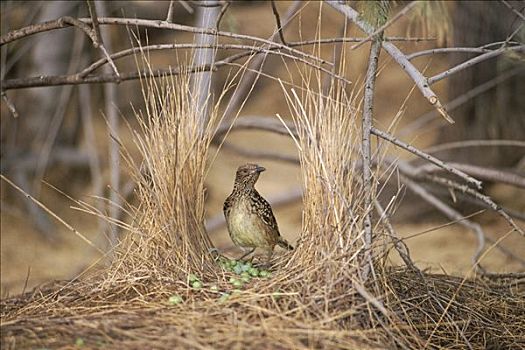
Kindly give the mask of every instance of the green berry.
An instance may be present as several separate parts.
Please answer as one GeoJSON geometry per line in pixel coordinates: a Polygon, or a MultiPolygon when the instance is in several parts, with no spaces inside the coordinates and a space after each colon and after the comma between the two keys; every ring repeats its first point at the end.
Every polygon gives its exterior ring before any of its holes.
{"type": "Polygon", "coordinates": [[[75,343],[76,346],[78,347],[82,347],[86,344],[85,343],[83,339],[79,337],[80,338],[76,338],[75,343]]]}
{"type": "Polygon", "coordinates": [[[171,295],[168,301],[171,305],[176,305],[182,303],[183,301],[182,297],[179,295],[171,295]]]}
{"type": "Polygon", "coordinates": [[[197,281],[192,282],[191,286],[193,287],[191,288],[198,289],[202,288],[203,285],[202,282],[201,282],[197,280],[197,281]]]}
{"type": "Polygon", "coordinates": [[[216,285],[212,285],[210,288],[210,290],[215,292],[219,290],[217,286],[216,285]]]}
{"type": "Polygon", "coordinates": [[[248,270],[248,272],[249,272],[251,276],[256,277],[259,275],[259,270],[256,268],[253,267],[248,270]]]}
{"type": "Polygon", "coordinates": [[[236,279],[236,280],[232,282],[232,285],[237,288],[239,288],[243,286],[243,281],[236,279]]]}
{"type": "Polygon", "coordinates": [[[199,281],[199,278],[194,274],[190,274],[188,278],[189,278],[189,282],[191,283],[192,282],[199,281]]]}
{"type": "Polygon", "coordinates": [[[219,302],[222,302],[220,303],[227,301],[230,296],[231,295],[227,293],[223,293],[219,298],[219,302]]]}
{"type": "Polygon", "coordinates": [[[251,281],[251,276],[249,275],[245,275],[247,276],[241,276],[241,280],[245,283],[247,283],[251,281]]]}
{"type": "Polygon", "coordinates": [[[233,267],[233,272],[239,275],[240,274],[243,272],[242,269],[243,268],[239,265],[235,265],[234,269],[233,267]]]}
{"type": "Polygon", "coordinates": [[[271,273],[269,271],[265,270],[261,270],[259,273],[259,277],[264,278],[270,277],[271,275],[271,273]]]}

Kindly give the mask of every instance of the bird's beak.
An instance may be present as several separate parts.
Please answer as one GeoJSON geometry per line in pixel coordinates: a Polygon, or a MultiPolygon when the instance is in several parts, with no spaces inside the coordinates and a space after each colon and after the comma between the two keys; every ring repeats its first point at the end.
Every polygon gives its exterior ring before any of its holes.
{"type": "Polygon", "coordinates": [[[261,166],[257,166],[256,168],[256,172],[260,173],[266,170],[265,168],[261,166]]]}

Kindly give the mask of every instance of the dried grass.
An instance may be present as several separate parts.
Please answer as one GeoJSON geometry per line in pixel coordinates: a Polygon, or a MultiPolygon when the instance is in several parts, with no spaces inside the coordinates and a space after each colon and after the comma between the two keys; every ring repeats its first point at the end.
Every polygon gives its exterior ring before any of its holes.
{"type": "Polygon", "coordinates": [[[358,279],[364,243],[362,239],[363,195],[351,164],[356,164],[358,155],[353,140],[357,130],[352,100],[340,89],[333,89],[329,97],[313,92],[314,88],[306,89],[301,97],[289,90],[288,99],[300,137],[296,140],[300,155],[304,185],[304,230],[296,249],[275,259],[272,278],[254,280],[241,291],[222,301],[219,296],[232,289],[228,281],[231,273],[219,268],[209,250],[212,246],[203,227],[204,205],[204,182],[208,147],[217,121],[217,107],[213,110],[210,122],[204,129],[194,97],[187,95],[189,80],[187,76],[156,81],[146,80],[144,94],[149,107],[140,118],[141,133],[136,132],[136,144],[143,158],[143,166],[138,166],[129,154],[124,154],[137,184],[138,206],[128,209],[133,219],[127,224],[119,223],[128,230],[126,240],[116,249],[112,265],[104,270],[92,271],[81,279],[65,283],[58,283],[1,302],[1,349],[38,348],[72,348],[77,338],[88,348],[171,349],[177,348],[290,349],[317,348],[321,349],[428,348],[514,349],[525,346],[524,291],[517,281],[494,285],[478,280],[462,280],[452,276],[423,274],[407,269],[383,269],[381,256],[375,254],[377,262],[372,280],[362,281],[358,279]],[[190,273],[198,275],[204,283],[204,288],[198,290],[189,286],[188,277],[190,273]],[[168,297],[179,294],[185,302],[170,306],[168,297]],[[210,289],[216,284],[218,291],[210,289]]]}

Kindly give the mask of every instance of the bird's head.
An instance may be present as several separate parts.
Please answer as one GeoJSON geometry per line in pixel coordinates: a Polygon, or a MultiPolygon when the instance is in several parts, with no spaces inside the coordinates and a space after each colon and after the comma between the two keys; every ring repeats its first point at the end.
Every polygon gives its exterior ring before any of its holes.
{"type": "Polygon", "coordinates": [[[254,164],[250,163],[243,165],[238,168],[236,174],[235,182],[235,186],[237,189],[252,188],[255,184],[258,179],[260,173],[266,170],[264,167],[254,164]]]}

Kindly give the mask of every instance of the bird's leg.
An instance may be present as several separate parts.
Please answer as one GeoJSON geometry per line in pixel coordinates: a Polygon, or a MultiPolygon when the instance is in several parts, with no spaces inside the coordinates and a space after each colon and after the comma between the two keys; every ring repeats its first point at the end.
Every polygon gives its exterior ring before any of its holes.
{"type": "Polygon", "coordinates": [[[273,253],[273,249],[271,250],[267,250],[265,253],[265,258],[263,263],[258,264],[260,268],[264,268],[265,269],[270,267],[270,263],[273,253]]]}
{"type": "MultiPolygon", "coordinates": [[[[254,252],[256,248],[254,248],[250,250],[240,257],[238,260],[241,261],[248,256],[254,252]]],[[[244,249],[243,250],[244,252],[244,249]]]]}

